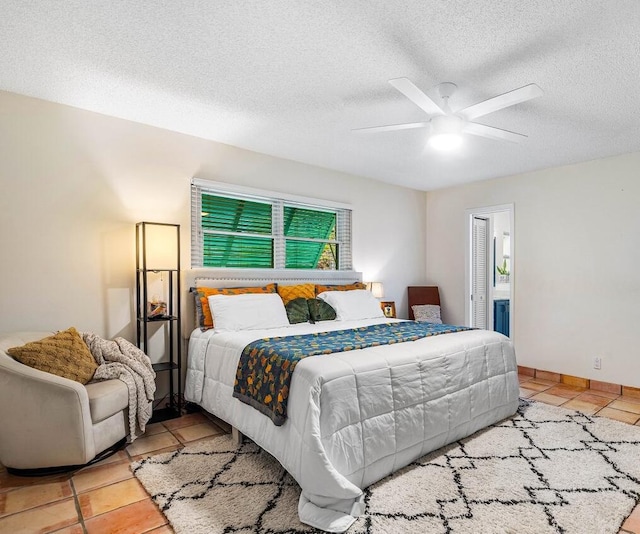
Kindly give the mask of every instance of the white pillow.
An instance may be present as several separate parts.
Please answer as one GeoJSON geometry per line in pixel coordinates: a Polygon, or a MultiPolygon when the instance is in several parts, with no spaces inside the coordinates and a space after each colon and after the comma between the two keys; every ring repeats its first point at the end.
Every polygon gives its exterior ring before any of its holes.
{"type": "Polygon", "coordinates": [[[383,318],[384,314],[381,308],[380,303],[369,290],[351,290],[347,291],[328,291],[318,294],[317,297],[325,301],[336,310],[336,320],[354,320],[376,318],[383,318]]]}
{"type": "Polygon", "coordinates": [[[275,328],[290,325],[281,296],[275,292],[268,294],[213,295],[208,297],[208,301],[213,317],[215,331],[231,331],[275,328]]]}
{"type": "Polygon", "coordinates": [[[413,305],[412,309],[416,321],[427,322],[442,324],[439,305],[413,305]]]}

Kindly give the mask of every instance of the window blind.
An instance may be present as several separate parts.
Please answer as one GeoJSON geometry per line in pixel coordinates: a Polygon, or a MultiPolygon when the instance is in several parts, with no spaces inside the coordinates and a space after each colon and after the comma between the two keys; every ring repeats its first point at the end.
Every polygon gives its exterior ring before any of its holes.
{"type": "Polygon", "coordinates": [[[208,194],[201,194],[201,223],[204,230],[224,231],[236,233],[246,233],[272,235],[272,208],[271,204],[236,198],[232,198],[208,194]]]}
{"type": "Polygon", "coordinates": [[[202,250],[202,265],[208,267],[250,267],[273,268],[274,262],[272,228],[272,205],[266,202],[221,196],[203,192],[200,196],[200,221],[203,237],[202,250]]]}
{"type": "Polygon", "coordinates": [[[351,210],[299,203],[281,199],[230,193],[204,187],[193,182],[191,199],[192,211],[192,267],[229,267],[351,270],[351,210]]]}
{"type": "Polygon", "coordinates": [[[337,269],[339,265],[337,254],[338,244],[336,240],[336,212],[324,211],[286,205],[284,209],[284,232],[286,243],[286,268],[303,269],[337,269]]]}

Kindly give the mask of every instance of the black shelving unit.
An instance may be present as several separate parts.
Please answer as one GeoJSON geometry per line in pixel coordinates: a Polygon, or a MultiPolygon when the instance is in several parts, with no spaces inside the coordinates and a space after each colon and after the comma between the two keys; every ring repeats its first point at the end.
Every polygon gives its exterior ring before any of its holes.
{"type": "Polygon", "coordinates": [[[168,401],[162,406],[155,407],[150,423],[180,417],[182,409],[181,374],[180,277],[180,226],[175,224],[148,222],[138,222],[136,226],[136,304],[137,326],[137,346],[151,357],[158,356],[162,361],[151,365],[156,373],[168,373],[169,381],[169,390],[168,401]],[[149,317],[149,278],[151,274],[161,276],[161,287],[167,292],[162,296],[166,299],[166,313],[161,316],[149,317]],[[149,342],[150,326],[155,323],[159,324],[165,331],[165,339],[164,354],[158,355],[149,354],[151,349],[149,342]],[[162,279],[167,276],[166,283],[162,279]]]}

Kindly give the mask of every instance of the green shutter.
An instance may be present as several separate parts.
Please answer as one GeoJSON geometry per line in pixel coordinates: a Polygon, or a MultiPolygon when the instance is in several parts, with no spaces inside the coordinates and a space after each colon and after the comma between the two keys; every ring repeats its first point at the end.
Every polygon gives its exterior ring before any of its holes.
{"type": "Polygon", "coordinates": [[[271,204],[218,196],[202,194],[202,228],[213,230],[233,232],[272,235],[272,208],[271,204]]]}
{"type": "Polygon", "coordinates": [[[296,237],[322,239],[328,239],[335,235],[336,217],[336,213],[289,206],[284,206],[284,233],[285,237],[296,237]]]}
{"type": "MultiPolygon", "coordinates": [[[[337,228],[339,221],[338,211],[291,203],[276,198],[270,199],[232,194],[228,196],[211,191],[196,190],[197,202],[192,199],[192,224],[200,224],[194,238],[197,255],[196,263],[206,267],[272,268],[276,265],[292,269],[338,269],[338,253],[337,228]]],[[[348,245],[345,249],[349,253],[348,245]]]]}
{"type": "Polygon", "coordinates": [[[202,194],[201,215],[203,234],[203,265],[209,267],[273,268],[272,209],[271,204],[234,198],[202,194]],[[252,235],[234,235],[220,234],[215,232],[232,232],[236,234],[254,234],[252,235]],[[263,233],[265,237],[258,236],[263,233]]]}
{"type": "MultiPolygon", "coordinates": [[[[284,206],[284,232],[285,238],[290,237],[318,239],[335,239],[336,221],[336,213],[290,206],[284,206]]],[[[310,241],[302,241],[286,239],[286,268],[301,269],[337,269],[337,250],[335,245],[326,243],[310,241]]]]}
{"type": "Polygon", "coordinates": [[[286,240],[286,268],[297,269],[314,269],[333,270],[337,269],[337,245],[335,244],[302,241],[286,240]]]}
{"type": "Polygon", "coordinates": [[[253,268],[273,268],[273,240],[269,238],[205,234],[204,239],[203,263],[205,267],[230,267],[253,268]]]}

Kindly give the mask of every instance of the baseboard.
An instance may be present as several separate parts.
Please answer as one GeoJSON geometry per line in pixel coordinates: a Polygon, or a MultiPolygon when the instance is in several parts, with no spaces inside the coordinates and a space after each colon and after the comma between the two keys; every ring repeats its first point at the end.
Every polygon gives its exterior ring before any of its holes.
{"type": "Polygon", "coordinates": [[[543,370],[522,366],[518,366],[518,374],[526,376],[530,376],[533,378],[548,380],[574,386],[626,396],[640,398],[640,388],[628,386],[579,377],[543,370]]]}

